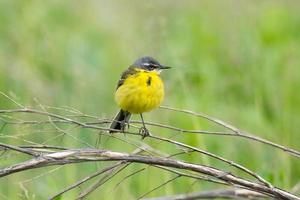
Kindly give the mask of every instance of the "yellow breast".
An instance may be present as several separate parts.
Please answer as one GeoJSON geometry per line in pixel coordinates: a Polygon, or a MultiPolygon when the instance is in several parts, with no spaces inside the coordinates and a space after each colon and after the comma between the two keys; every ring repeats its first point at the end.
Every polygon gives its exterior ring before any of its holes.
{"type": "Polygon", "coordinates": [[[160,105],[164,97],[164,88],[163,83],[159,76],[158,72],[150,72],[142,70],[138,70],[136,74],[131,75],[127,77],[123,84],[118,88],[115,94],[115,99],[120,108],[124,110],[134,114],[138,114],[152,110],[160,105]]]}

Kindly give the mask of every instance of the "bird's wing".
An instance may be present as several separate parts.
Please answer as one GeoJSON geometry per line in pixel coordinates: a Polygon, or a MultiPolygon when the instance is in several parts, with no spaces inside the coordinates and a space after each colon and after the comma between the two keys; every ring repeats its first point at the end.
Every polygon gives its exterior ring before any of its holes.
{"type": "Polygon", "coordinates": [[[122,85],[123,85],[123,84],[126,79],[127,78],[131,75],[136,74],[137,72],[134,67],[129,67],[128,69],[121,74],[121,77],[119,81],[118,82],[117,86],[116,90],[117,89],[122,85]]]}

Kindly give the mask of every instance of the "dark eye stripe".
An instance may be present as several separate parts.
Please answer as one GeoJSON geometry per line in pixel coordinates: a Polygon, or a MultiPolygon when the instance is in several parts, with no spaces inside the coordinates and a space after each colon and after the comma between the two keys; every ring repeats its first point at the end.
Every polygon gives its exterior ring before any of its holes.
{"type": "Polygon", "coordinates": [[[160,66],[156,64],[151,64],[149,65],[153,68],[158,68],[160,66]]]}

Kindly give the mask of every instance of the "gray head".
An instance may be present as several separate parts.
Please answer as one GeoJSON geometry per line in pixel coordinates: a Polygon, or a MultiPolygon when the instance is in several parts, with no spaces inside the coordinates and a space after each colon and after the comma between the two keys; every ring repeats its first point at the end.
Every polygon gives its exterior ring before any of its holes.
{"type": "Polygon", "coordinates": [[[142,57],[136,60],[131,66],[143,69],[149,71],[160,71],[164,69],[169,69],[170,67],[162,65],[155,59],[151,57],[147,56],[143,57],[142,57]]]}

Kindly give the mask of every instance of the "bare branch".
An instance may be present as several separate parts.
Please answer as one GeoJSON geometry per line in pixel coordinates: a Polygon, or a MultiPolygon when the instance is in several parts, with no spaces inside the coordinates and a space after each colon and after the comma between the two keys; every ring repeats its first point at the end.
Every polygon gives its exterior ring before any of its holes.
{"type": "Polygon", "coordinates": [[[162,166],[175,168],[188,170],[211,176],[217,179],[225,181],[239,186],[244,188],[262,193],[264,193],[269,196],[278,198],[287,199],[294,199],[300,200],[300,198],[283,190],[276,188],[270,188],[264,185],[253,182],[223,171],[222,170],[203,165],[188,163],[172,159],[149,156],[135,155],[124,153],[105,150],[89,149],[76,149],[72,150],[60,151],[53,153],[47,154],[37,158],[5,168],[0,170],[0,177],[6,176],[13,173],[30,169],[53,165],[62,165],[72,163],[84,162],[93,161],[124,161],[138,163],[142,163],[150,165],[158,165],[162,166]]]}
{"type": "Polygon", "coordinates": [[[266,196],[259,193],[248,190],[236,188],[231,188],[233,189],[221,189],[208,191],[200,192],[189,193],[185,194],[180,194],[171,196],[159,197],[143,199],[146,200],[187,200],[206,199],[226,198],[231,199],[237,199],[244,198],[251,199],[266,198],[266,196]]]}
{"type": "MultiPolygon", "coordinates": [[[[186,132],[197,133],[217,135],[232,136],[236,136],[248,139],[269,145],[282,150],[296,157],[300,158],[300,152],[296,150],[289,148],[279,144],[274,143],[265,139],[255,136],[242,131],[235,127],[223,121],[209,116],[202,113],[197,113],[192,111],[186,110],[182,110],[164,106],[160,106],[160,108],[178,112],[180,112],[192,115],[206,119],[223,127],[234,132],[235,134],[226,133],[222,132],[204,131],[192,130],[184,130],[177,128],[165,126],[153,123],[152,125],[156,125],[162,127],[172,129],[177,131],[186,132]]],[[[72,123],[84,128],[88,128],[105,131],[110,129],[93,125],[91,125],[96,123],[86,123],[80,122],[76,120],[51,113],[32,109],[26,108],[25,107],[21,109],[4,110],[0,110],[0,114],[3,113],[16,113],[20,112],[31,113],[42,115],[55,118],[59,120],[65,121],[67,123],[72,123]]],[[[138,135],[137,133],[127,132],[126,133],[138,135]]],[[[104,122],[108,122],[105,119],[104,122]]]]}
{"type": "Polygon", "coordinates": [[[195,179],[199,180],[203,180],[215,183],[227,185],[233,185],[228,182],[221,181],[210,177],[209,176],[199,175],[195,175],[191,173],[186,173],[175,170],[167,167],[154,165],[156,167],[175,174],[186,177],[195,179]]]}
{"type": "MultiPolygon", "coordinates": [[[[222,126],[227,129],[233,131],[237,136],[249,139],[262,143],[269,145],[282,150],[289,153],[290,154],[299,158],[300,158],[300,152],[296,150],[286,147],[282,145],[277,144],[262,138],[255,136],[252,135],[242,131],[232,125],[225,122],[221,120],[214,118],[202,113],[197,113],[192,111],[186,110],[182,110],[169,107],[165,106],[160,106],[160,108],[188,114],[203,118],[208,120],[212,122],[222,126]]],[[[223,134],[226,135],[232,135],[230,134],[223,134]]]]}
{"type": "Polygon", "coordinates": [[[0,147],[4,148],[5,149],[9,149],[20,152],[26,154],[33,156],[37,156],[40,155],[35,152],[27,149],[26,149],[15,146],[10,145],[6,144],[0,143],[0,147]]]}
{"type": "Polygon", "coordinates": [[[206,151],[202,150],[198,149],[200,148],[193,147],[189,145],[185,144],[169,139],[157,136],[152,135],[148,137],[158,139],[161,141],[165,141],[173,144],[187,148],[204,154],[216,159],[222,161],[235,167],[256,178],[261,182],[265,184],[265,185],[269,187],[273,187],[272,185],[257,174],[242,166],[234,162],[221,157],[206,151]]]}
{"type": "MultiPolygon", "coordinates": [[[[85,114],[75,109],[67,107],[60,108],[40,105],[43,110],[38,110],[25,107],[1,92],[0,95],[4,96],[19,107],[18,109],[0,110],[0,120],[3,125],[0,131],[6,131],[5,126],[13,126],[26,125],[23,127],[29,127],[32,125],[51,126],[50,130],[42,131],[60,133],[54,137],[46,138],[47,143],[58,137],[65,135],[92,149],[76,149],[57,146],[46,145],[45,142],[40,144],[24,137],[32,133],[22,132],[19,134],[1,134],[0,137],[18,139],[14,141],[25,143],[29,143],[30,145],[23,144],[16,146],[9,144],[0,143],[0,151],[14,151],[31,156],[30,160],[0,169],[0,177],[7,176],[21,171],[55,165],[61,165],[84,162],[91,162],[120,161],[114,165],[101,170],[80,180],[56,194],[52,198],[59,196],[72,189],[102,174],[104,175],[96,182],[79,194],[78,198],[81,199],[103,185],[130,163],[140,163],[148,165],[148,169],[153,166],[162,170],[172,173],[176,178],[183,177],[199,180],[203,180],[224,185],[230,185],[236,187],[232,189],[208,191],[207,193],[201,192],[168,197],[161,197],[162,199],[175,198],[192,199],[195,195],[199,198],[210,198],[209,195],[218,197],[237,198],[243,197],[250,198],[270,197],[281,199],[296,199],[300,200],[300,198],[281,189],[275,187],[256,173],[241,165],[232,161],[207,151],[177,141],[173,139],[158,136],[151,134],[146,141],[135,140],[138,138],[116,136],[108,134],[106,124],[112,121],[109,119],[100,119],[97,117],[85,114]],[[144,155],[128,154],[128,153],[105,150],[94,149],[93,146],[78,138],[74,134],[74,128],[82,128],[96,131],[98,135],[105,135],[124,144],[134,147],[145,152],[144,155]],[[251,176],[250,177],[243,175],[251,180],[220,169],[209,166],[185,162],[175,158],[176,155],[187,154],[190,152],[200,153],[228,164],[251,176]],[[153,145],[153,147],[145,143],[149,141],[157,141],[156,145],[165,142],[183,150],[175,154],[170,155],[153,145]],[[29,120],[26,116],[25,120],[15,117],[15,113],[26,113],[34,116],[43,116],[49,119],[29,120]],[[62,115],[48,112],[45,108],[66,112],[68,114],[62,115]],[[64,124],[64,126],[57,126],[60,124],[64,124]]],[[[149,125],[161,128],[160,130],[167,129],[183,133],[189,133],[239,137],[269,145],[282,150],[296,157],[300,158],[300,152],[296,150],[269,141],[242,131],[235,127],[223,121],[204,114],[186,110],[182,110],[166,107],[161,107],[164,109],[175,111],[203,118],[227,129],[227,132],[210,131],[200,130],[188,130],[158,123],[146,122],[149,125]]],[[[146,167],[129,174],[123,178],[121,182],[116,185],[116,187],[126,179],[145,169],[146,167]]],[[[172,181],[172,179],[148,192],[141,196],[142,197],[172,181]]],[[[138,132],[125,131],[132,136],[140,136],[138,132]]],[[[140,124],[140,121],[131,121],[133,128],[139,128],[135,124],[140,124]]],[[[295,186],[292,191],[297,191],[299,186],[295,186]]]]}

